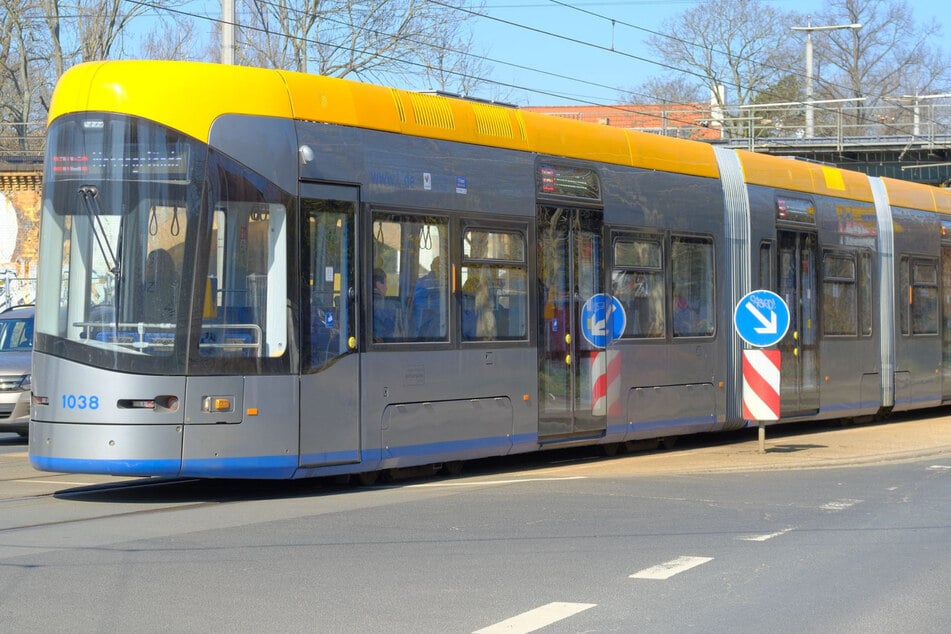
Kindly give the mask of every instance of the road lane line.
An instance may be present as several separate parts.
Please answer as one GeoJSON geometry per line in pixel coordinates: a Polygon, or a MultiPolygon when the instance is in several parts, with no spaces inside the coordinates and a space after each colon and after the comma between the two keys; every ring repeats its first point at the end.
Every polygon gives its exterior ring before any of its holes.
{"type": "Polygon", "coordinates": [[[554,602],[515,616],[484,628],[477,630],[472,634],[526,634],[537,630],[596,606],[598,604],[580,603],[554,602]]]}
{"type": "Polygon", "coordinates": [[[785,534],[794,530],[794,527],[790,527],[773,533],[768,534],[740,537],[737,539],[747,541],[764,542],[768,540],[785,534]]]}
{"type": "Polygon", "coordinates": [[[951,470],[951,465],[932,465],[927,468],[930,470],[951,470]]]}
{"type": "Polygon", "coordinates": [[[822,510],[838,512],[847,509],[863,501],[858,499],[840,499],[823,504],[819,508],[822,510]]]}
{"type": "Polygon", "coordinates": [[[713,557],[682,556],[675,559],[640,571],[629,576],[629,578],[660,580],[665,580],[685,571],[713,560],[713,557]]]}

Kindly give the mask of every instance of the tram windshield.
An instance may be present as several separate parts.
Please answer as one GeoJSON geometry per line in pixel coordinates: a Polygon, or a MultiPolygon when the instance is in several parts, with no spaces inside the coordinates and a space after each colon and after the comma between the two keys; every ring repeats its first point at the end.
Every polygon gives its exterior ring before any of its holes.
{"type": "Polygon", "coordinates": [[[36,328],[36,350],[115,370],[160,374],[248,371],[239,361],[261,370],[260,359],[279,358],[286,349],[285,201],[270,191],[265,182],[224,157],[217,157],[203,144],[156,124],[129,117],[88,112],[59,119],[49,126],[40,243],[36,328]],[[268,301],[280,306],[268,315],[268,301]]]}

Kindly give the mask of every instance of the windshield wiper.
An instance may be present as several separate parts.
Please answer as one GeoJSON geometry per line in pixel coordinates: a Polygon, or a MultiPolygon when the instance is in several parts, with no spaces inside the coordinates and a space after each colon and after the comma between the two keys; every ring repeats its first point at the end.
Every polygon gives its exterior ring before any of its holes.
{"type": "Polygon", "coordinates": [[[125,218],[120,218],[119,236],[116,250],[113,249],[101,218],[101,211],[98,201],[99,189],[92,185],[82,185],[78,191],[82,200],[83,207],[90,223],[91,231],[98,245],[105,264],[108,270],[114,276],[114,304],[113,311],[115,330],[118,332],[121,291],[121,277],[120,262],[122,246],[122,223],[125,218]]]}
{"type": "Polygon", "coordinates": [[[118,279],[119,273],[119,262],[109,240],[101,219],[101,213],[98,202],[98,188],[91,185],[82,185],[78,191],[82,199],[84,209],[89,220],[92,232],[98,245],[104,261],[110,272],[118,279]]]}

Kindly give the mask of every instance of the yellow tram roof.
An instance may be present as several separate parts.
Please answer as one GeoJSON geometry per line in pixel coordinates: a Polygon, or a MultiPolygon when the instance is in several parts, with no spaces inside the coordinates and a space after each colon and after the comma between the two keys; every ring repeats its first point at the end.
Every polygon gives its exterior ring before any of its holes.
{"type": "Polygon", "coordinates": [[[946,214],[951,214],[951,190],[919,184],[913,182],[883,177],[882,180],[888,195],[889,203],[894,206],[912,209],[917,209],[946,214]]]}
{"type": "MultiPolygon", "coordinates": [[[[719,178],[719,171],[711,144],[563,119],[494,104],[384,87],[342,79],[278,70],[195,62],[157,61],[111,61],[80,64],[68,70],[59,81],[50,107],[49,122],[67,113],[90,111],[123,113],[151,119],[204,141],[217,117],[228,114],[263,116],[321,122],[452,141],[713,178],[719,178]]],[[[832,167],[738,150],[746,183],[870,202],[873,196],[865,174],[832,167]]],[[[884,178],[892,205],[951,213],[951,193],[935,188],[884,178]]]]}
{"type": "Polygon", "coordinates": [[[82,64],[67,70],[58,83],[50,108],[49,121],[71,112],[100,111],[131,114],[153,120],[205,141],[216,118],[226,114],[265,116],[322,122],[446,140],[715,178],[720,175],[711,145],[547,116],[499,105],[389,88],[341,79],[277,70],[192,62],[152,61],[110,61],[82,64]]]}
{"type": "Polygon", "coordinates": [[[787,158],[737,150],[744,172],[744,178],[747,183],[868,202],[873,200],[867,175],[830,166],[787,158]]]}

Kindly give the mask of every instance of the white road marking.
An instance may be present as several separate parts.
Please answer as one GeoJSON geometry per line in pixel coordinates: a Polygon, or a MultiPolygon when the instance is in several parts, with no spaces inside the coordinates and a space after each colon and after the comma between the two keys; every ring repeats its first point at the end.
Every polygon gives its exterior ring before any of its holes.
{"type": "Polygon", "coordinates": [[[658,580],[665,580],[675,575],[713,560],[713,557],[680,556],[676,559],[645,569],[631,575],[630,578],[658,580]]]}
{"type": "Polygon", "coordinates": [[[553,602],[535,609],[528,611],[484,628],[477,630],[472,634],[527,634],[567,618],[597,605],[598,604],[557,602],[553,602]]]}
{"type": "Polygon", "coordinates": [[[862,502],[862,500],[854,499],[841,499],[826,503],[818,507],[822,510],[831,511],[839,511],[847,509],[857,504],[862,502]]]}
{"type": "Polygon", "coordinates": [[[738,539],[746,541],[764,542],[768,540],[785,534],[791,531],[795,530],[793,526],[773,533],[753,536],[739,537],[738,539]]]}
{"type": "Polygon", "coordinates": [[[933,465],[928,467],[929,470],[951,470],[951,465],[933,465]]]}
{"type": "Polygon", "coordinates": [[[563,481],[572,480],[587,479],[587,476],[572,476],[568,477],[531,478],[517,479],[495,480],[450,481],[426,483],[410,485],[403,488],[418,488],[478,486],[508,484],[528,482],[563,481]]]}

